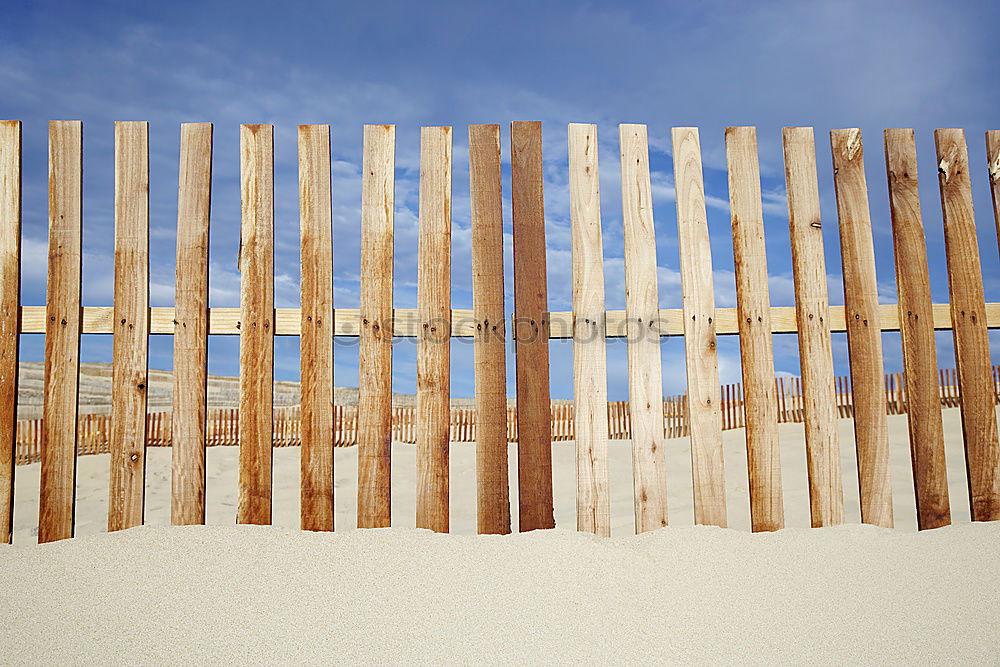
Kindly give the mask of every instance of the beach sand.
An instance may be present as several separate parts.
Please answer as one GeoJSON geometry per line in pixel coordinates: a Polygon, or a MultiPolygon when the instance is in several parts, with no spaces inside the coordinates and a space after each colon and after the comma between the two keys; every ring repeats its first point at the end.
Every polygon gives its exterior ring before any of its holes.
{"type": "Polygon", "coordinates": [[[918,534],[856,525],[813,530],[790,529],[766,535],[714,528],[668,528],[647,535],[603,539],[558,529],[511,536],[445,536],[408,528],[316,534],[265,527],[144,527],[28,548],[0,547],[0,662],[7,664],[669,664],[995,664],[1000,646],[999,525],[967,524],[918,534]]]}
{"type": "MultiPolygon", "coordinates": [[[[0,664],[112,664],[269,663],[496,664],[779,663],[849,664],[922,663],[995,664],[1000,651],[1000,558],[1000,524],[970,524],[958,410],[945,411],[945,424],[954,526],[916,534],[905,416],[889,417],[897,531],[860,526],[851,421],[839,422],[848,526],[809,530],[802,425],[781,426],[787,529],[773,534],[750,534],[742,430],[725,433],[730,525],[741,530],[693,527],[687,440],[667,442],[671,527],[637,537],[633,533],[629,443],[610,443],[613,537],[607,540],[574,532],[574,444],[553,444],[557,530],[507,536],[475,536],[474,444],[452,446],[452,531],[463,535],[438,535],[414,529],[415,447],[398,443],[393,450],[393,529],[354,530],[356,448],[336,449],[337,533],[317,534],[298,531],[298,448],[274,450],[274,527],[234,526],[237,448],[208,449],[208,527],[168,527],[170,449],[149,449],[145,527],[105,534],[108,456],[79,458],[77,539],[37,546],[32,535],[37,519],[38,464],[18,468],[15,546],[0,546],[0,664]]],[[[516,478],[512,446],[511,480],[516,478]]]]}
{"type": "MultiPolygon", "coordinates": [[[[810,527],[803,424],[780,425],[784,506],[787,527],[810,527]]],[[[92,535],[106,529],[109,468],[109,454],[78,457],[76,536],[92,535]]],[[[238,447],[213,447],[207,450],[207,523],[229,526],[235,522],[238,472],[238,447]]],[[[474,534],[476,530],[475,444],[453,442],[450,457],[451,533],[474,534]]],[[[906,415],[888,416],[895,523],[898,529],[916,530],[916,521],[906,415]]],[[[289,528],[299,527],[299,448],[275,448],[273,460],[273,524],[289,528]]],[[[634,534],[630,441],[609,441],[609,465],[613,536],[634,534]]],[[[693,520],[689,439],[666,440],[669,520],[672,526],[690,526],[693,520]]],[[[729,524],[732,528],[750,530],[744,430],[724,431],[729,524]]],[[[392,463],[392,526],[411,527],[415,526],[416,450],[413,444],[394,443],[392,463]]],[[[959,409],[944,410],[947,461],[953,523],[967,523],[970,517],[959,409]]],[[[146,524],[167,525],[170,520],[170,448],[147,448],[146,524]]],[[[575,529],[575,443],[553,442],[555,515],[558,528],[575,529]]],[[[39,463],[15,468],[15,543],[35,542],[38,516],[39,463]]],[[[357,448],[335,448],[335,521],[337,530],[353,529],[356,525],[357,487],[357,448]]],[[[847,523],[861,522],[852,420],[838,420],[847,523]]],[[[516,446],[510,446],[511,514],[516,530],[517,504],[516,446]]]]}

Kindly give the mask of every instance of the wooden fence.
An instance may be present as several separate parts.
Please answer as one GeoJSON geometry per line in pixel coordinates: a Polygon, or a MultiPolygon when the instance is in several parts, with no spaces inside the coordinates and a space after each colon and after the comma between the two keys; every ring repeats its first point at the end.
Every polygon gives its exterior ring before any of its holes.
{"type": "MultiPolygon", "coordinates": [[[[77,455],[106,454],[110,451],[111,416],[88,413],[80,417],[78,422],[77,455]]],[[[775,378],[776,415],[779,423],[803,423],[805,416],[801,379],[794,377],[775,378]]],[[[238,446],[239,409],[209,410],[207,421],[206,446],[238,446]]],[[[302,445],[302,417],[300,407],[274,408],[273,447],[293,447],[302,445]]],[[[15,460],[17,466],[41,461],[42,419],[23,419],[18,421],[15,460]]],[[[358,407],[336,404],[333,408],[333,447],[345,447],[358,445],[358,407]]],[[[743,389],[739,382],[720,387],[722,430],[745,428],[743,389]]],[[[679,438],[690,434],[687,418],[687,396],[682,394],[665,398],[663,405],[664,438],[679,438]]],[[[570,441],[576,439],[575,412],[573,404],[553,402],[551,406],[551,441],[570,441]]],[[[477,412],[475,408],[452,408],[449,435],[452,442],[475,442],[477,438],[477,412]]],[[[396,406],[392,408],[391,440],[411,444],[416,443],[416,411],[414,407],[396,406]]],[[[173,443],[170,412],[162,411],[147,414],[146,447],[170,447],[173,443]]],[[[608,439],[626,440],[631,438],[631,422],[628,401],[608,402],[608,439]]],[[[902,373],[886,375],[886,412],[891,415],[906,414],[907,401],[902,373]]],[[[941,407],[957,407],[961,404],[955,369],[941,369],[941,407]]],[[[842,418],[852,418],[854,411],[848,376],[837,376],[836,381],[837,415],[842,418]]],[[[516,408],[508,407],[506,411],[507,442],[516,443],[516,408]]],[[[994,382],[1000,404],[1000,366],[994,366],[994,382]]]]}
{"type": "MultiPolygon", "coordinates": [[[[608,421],[605,339],[628,338],[629,406],[636,530],[641,533],[667,524],[660,346],[661,337],[684,335],[688,394],[682,413],[690,436],[694,517],[697,524],[728,525],[722,444],[723,414],[741,401],[746,433],[752,528],[772,531],[784,525],[777,428],[782,410],[774,380],[772,333],[797,332],[802,384],[798,409],[805,424],[810,510],[814,527],[844,522],[844,503],[835,420],[844,390],[834,378],[830,333],[847,332],[862,521],[885,527],[893,524],[881,332],[901,331],[918,526],[926,529],[951,523],[934,330],[953,330],[972,520],[1000,520],[1000,462],[988,328],[1000,326],[1000,304],[985,303],[965,134],[954,128],[934,132],[951,303],[932,305],[912,130],[886,130],[884,138],[898,304],[879,304],[861,132],[854,128],[830,132],[845,306],[829,306],[813,129],[795,126],[782,132],[796,306],[770,306],[755,128],[727,127],[725,136],[738,307],[716,309],[698,128],[671,129],[683,308],[660,309],[647,132],[645,125],[619,126],[626,297],[625,311],[605,310],[596,125],[571,124],[568,133],[573,311],[548,311],[541,123],[514,122],[510,134],[515,349],[518,530],[553,527],[552,438],[568,421],[553,418],[549,387],[548,340],[574,339],[574,427],[577,455],[577,529],[610,534],[607,444],[616,427],[608,421]],[[720,397],[716,336],[740,335],[742,395],[720,397]]],[[[57,120],[49,124],[49,230],[47,304],[20,306],[22,124],[3,120],[0,131],[0,541],[11,538],[16,440],[17,354],[20,333],[46,334],[38,538],[42,542],[73,537],[76,459],[88,427],[77,428],[80,334],[113,334],[112,410],[106,429],[110,455],[109,530],[144,523],[147,337],[173,334],[176,398],[172,413],[172,522],[204,523],[205,449],[211,432],[206,407],[207,335],[240,335],[240,402],[234,426],[240,449],[238,523],[271,522],[271,449],[291,420],[276,419],[272,401],[274,335],[301,337],[301,526],[313,530],[333,530],[333,335],[359,337],[358,526],[390,525],[392,337],[417,338],[417,396],[412,429],[417,451],[416,526],[441,531],[449,530],[448,447],[455,422],[450,410],[450,338],[463,335],[475,339],[477,504],[480,533],[511,531],[506,372],[500,126],[474,125],[468,131],[474,309],[451,309],[452,129],[434,126],[421,129],[417,309],[392,308],[395,127],[365,125],[362,167],[360,309],[333,309],[330,129],[325,124],[298,127],[302,280],[300,308],[274,308],[273,126],[240,126],[242,223],[240,237],[241,307],[208,309],[208,256],[213,130],[209,123],[181,125],[175,306],[149,309],[149,159],[147,123],[116,123],[114,305],[81,308],[83,123],[57,120]]],[[[1000,235],[1000,132],[989,132],[987,146],[994,213],[1000,235]]]]}

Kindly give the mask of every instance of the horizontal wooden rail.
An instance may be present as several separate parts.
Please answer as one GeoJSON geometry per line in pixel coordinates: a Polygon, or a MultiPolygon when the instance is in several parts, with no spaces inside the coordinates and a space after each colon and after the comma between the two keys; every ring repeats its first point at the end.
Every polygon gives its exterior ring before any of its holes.
{"type": "MultiPolygon", "coordinates": [[[[113,334],[113,308],[105,306],[82,307],[82,334],[113,334]]],[[[213,335],[239,335],[240,308],[211,308],[210,313],[209,333],[213,335]]],[[[275,308],[275,335],[296,336],[301,334],[301,308],[275,308]]],[[[22,306],[20,334],[45,334],[45,306],[22,306]]],[[[359,335],[359,309],[337,308],[334,315],[336,336],[355,337],[359,335]]],[[[771,333],[797,333],[797,327],[794,306],[771,307],[771,333]]],[[[174,307],[151,307],[150,312],[150,334],[170,335],[174,333],[174,307]]],[[[399,337],[417,337],[418,321],[415,309],[394,309],[394,336],[399,337]]],[[[550,339],[564,339],[573,338],[573,321],[571,311],[550,312],[550,339]]],[[[476,324],[472,310],[456,309],[452,311],[452,337],[474,337],[476,324]]],[[[682,309],[660,309],[661,336],[683,335],[682,309]]],[[[739,334],[736,308],[716,308],[717,335],[739,334]]],[[[625,310],[607,310],[606,315],[607,338],[626,337],[625,310]]],[[[883,304],[879,306],[881,331],[899,331],[899,318],[897,304],[883,304]]],[[[953,328],[949,304],[933,304],[934,329],[947,330],[953,328]]],[[[843,306],[830,306],[831,332],[846,332],[843,306]]],[[[1000,328],[1000,303],[986,303],[987,328],[1000,328]]]]}

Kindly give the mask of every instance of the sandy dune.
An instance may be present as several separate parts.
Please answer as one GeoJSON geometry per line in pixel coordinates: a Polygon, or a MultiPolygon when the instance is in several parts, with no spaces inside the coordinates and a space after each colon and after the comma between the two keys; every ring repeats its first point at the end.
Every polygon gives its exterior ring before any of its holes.
{"type": "MultiPolygon", "coordinates": [[[[85,362],[80,364],[79,389],[79,414],[110,414],[111,389],[113,368],[112,364],[103,362],[85,362]]],[[[44,388],[44,364],[40,362],[20,362],[18,381],[18,419],[36,419],[42,416],[44,388]]],[[[239,406],[239,377],[209,375],[207,385],[207,405],[209,409],[234,408],[239,406]]],[[[173,388],[173,375],[171,371],[148,369],[147,398],[149,412],[167,411],[171,409],[173,388]]],[[[275,381],[273,385],[273,398],[275,407],[286,407],[300,405],[300,383],[291,381],[275,381]]],[[[334,402],[340,405],[357,405],[358,391],[356,387],[334,387],[334,402]]],[[[414,394],[393,393],[393,405],[414,405],[416,398],[414,394]]],[[[453,405],[474,406],[474,398],[452,398],[453,405]]]]}

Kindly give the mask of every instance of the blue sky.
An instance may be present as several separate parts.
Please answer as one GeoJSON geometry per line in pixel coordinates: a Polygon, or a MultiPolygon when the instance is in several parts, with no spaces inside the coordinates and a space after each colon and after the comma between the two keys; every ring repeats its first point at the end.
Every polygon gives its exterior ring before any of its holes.
{"type": "MultiPolygon", "coordinates": [[[[467,124],[500,122],[503,135],[508,294],[510,290],[509,121],[543,121],[551,310],[570,310],[570,241],[566,146],[567,122],[598,123],[608,309],[625,307],[616,125],[625,121],[649,124],[661,307],[681,305],[669,136],[670,126],[696,125],[701,131],[718,306],[735,306],[723,132],[726,125],[757,125],[760,145],[772,304],[794,304],[780,143],[782,125],[813,125],[816,132],[831,303],[843,303],[828,131],[837,127],[863,128],[881,300],[894,303],[895,290],[881,133],[885,127],[915,127],[934,302],[949,300],[932,132],[937,126],[966,128],[987,300],[1000,301],[1000,263],[989,195],[983,132],[1000,127],[997,75],[999,6],[982,3],[878,2],[533,3],[529,2],[227,3],[6,2],[0,26],[0,116],[24,121],[24,304],[44,304],[46,240],[46,124],[49,119],[83,119],[85,149],[84,304],[110,305],[113,285],[113,120],[149,120],[151,156],[151,305],[172,305],[179,123],[189,121],[215,122],[211,287],[212,306],[238,306],[237,240],[239,231],[238,124],[275,123],[276,306],[298,305],[298,212],[295,131],[297,123],[329,123],[332,127],[336,306],[357,307],[358,297],[361,138],[363,123],[397,124],[396,307],[415,307],[419,126],[454,125],[453,307],[471,307],[467,124]]],[[[551,343],[553,396],[572,397],[572,348],[569,342],[551,343]]],[[[665,393],[684,391],[683,342],[672,337],[663,343],[665,393]]],[[[453,395],[473,393],[471,341],[453,342],[453,395]]],[[[235,337],[211,338],[210,372],[236,374],[239,343],[235,337]]],[[[396,346],[394,380],[397,391],[414,391],[415,343],[403,339],[396,346]]],[[[627,398],[626,345],[612,341],[608,347],[610,397],[627,398]]],[[[357,383],[357,346],[345,339],[335,347],[337,385],[357,383]]],[[[298,379],[297,337],[276,339],[276,378],[298,379]]],[[[795,336],[775,336],[776,368],[783,374],[799,374],[795,336]]],[[[739,380],[738,341],[720,336],[720,374],[725,383],[739,380]]],[[[84,361],[111,361],[111,337],[85,336],[84,361]]],[[[150,343],[150,366],[170,368],[172,340],[158,335],[150,343]]],[[[886,371],[902,370],[899,336],[884,335],[886,371]]],[[[22,359],[40,360],[42,336],[23,337],[22,359]]],[[[950,333],[938,334],[940,366],[954,366],[950,333]]],[[[847,373],[846,338],[837,334],[833,348],[839,373],[847,373]]]]}

